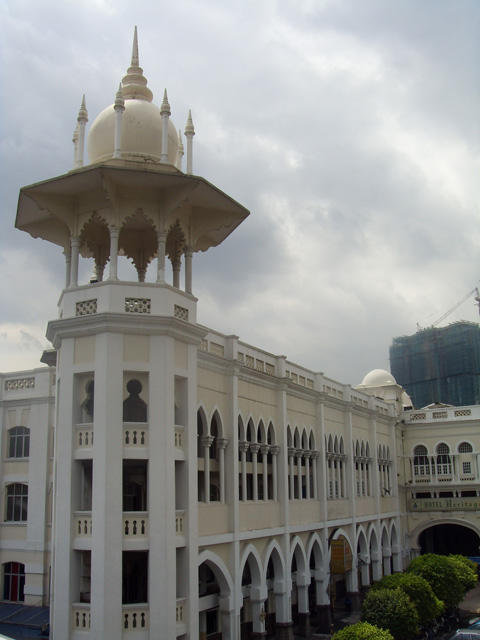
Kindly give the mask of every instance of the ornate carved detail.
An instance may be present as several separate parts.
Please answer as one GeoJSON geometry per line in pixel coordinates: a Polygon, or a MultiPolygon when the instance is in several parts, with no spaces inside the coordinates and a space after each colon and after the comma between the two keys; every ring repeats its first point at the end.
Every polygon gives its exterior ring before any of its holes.
{"type": "Polygon", "coordinates": [[[30,377],[28,378],[21,378],[9,380],[5,380],[5,391],[12,391],[29,389],[33,389],[35,386],[35,377],[30,377]]]}
{"type": "Polygon", "coordinates": [[[131,298],[125,298],[125,312],[133,313],[146,314],[150,314],[151,310],[151,299],[131,298]]]}
{"type": "Polygon", "coordinates": [[[188,321],[189,317],[189,313],[188,309],[185,308],[175,304],[174,307],[174,317],[185,321],[188,321]]]}
{"type": "Polygon", "coordinates": [[[90,299],[92,300],[81,301],[76,303],[76,316],[81,316],[95,314],[97,313],[97,299],[90,299]]]}

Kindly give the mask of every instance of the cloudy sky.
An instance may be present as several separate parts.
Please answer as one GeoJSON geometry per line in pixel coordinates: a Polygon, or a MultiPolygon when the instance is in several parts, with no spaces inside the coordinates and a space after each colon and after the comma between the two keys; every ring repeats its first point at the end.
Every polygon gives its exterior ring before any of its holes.
{"type": "MultiPolygon", "coordinates": [[[[194,173],[203,176],[252,211],[245,223],[221,246],[195,258],[194,290],[199,299],[199,322],[216,329],[346,383],[357,385],[372,368],[389,368],[388,350],[392,337],[411,333],[436,321],[478,284],[480,248],[479,184],[480,108],[480,2],[476,0],[49,0],[0,0],[1,84],[0,341],[0,372],[38,366],[47,321],[57,316],[57,301],[64,281],[64,260],[60,249],[13,229],[19,188],[70,171],[74,152],[71,140],[83,92],[86,96],[90,125],[101,110],[113,102],[119,82],[129,65],[134,24],[138,25],[140,62],[158,105],[166,86],[176,128],[184,128],[189,107],[195,122],[194,173]]],[[[479,321],[473,295],[442,323],[463,319],[479,321]]]]}

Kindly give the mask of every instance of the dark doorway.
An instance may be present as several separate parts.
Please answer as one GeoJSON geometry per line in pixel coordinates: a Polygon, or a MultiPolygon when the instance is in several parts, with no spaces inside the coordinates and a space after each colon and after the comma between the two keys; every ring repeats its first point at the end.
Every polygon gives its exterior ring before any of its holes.
{"type": "Polygon", "coordinates": [[[462,525],[450,524],[433,525],[421,533],[419,540],[421,554],[428,553],[434,553],[443,555],[454,554],[460,554],[470,556],[478,556],[479,552],[480,538],[474,531],[462,525]]]}

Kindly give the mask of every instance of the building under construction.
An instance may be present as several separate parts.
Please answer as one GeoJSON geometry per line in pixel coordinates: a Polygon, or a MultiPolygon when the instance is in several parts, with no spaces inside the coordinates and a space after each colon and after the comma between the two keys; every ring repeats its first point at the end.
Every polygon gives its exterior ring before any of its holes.
{"type": "Polygon", "coordinates": [[[414,407],[421,408],[433,403],[443,403],[457,406],[480,404],[480,327],[477,323],[460,321],[442,328],[432,327],[420,330],[414,335],[394,338],[390,350],[390,361],[391,371],[398,384],[405,388],[412,400],[414,407]]]}

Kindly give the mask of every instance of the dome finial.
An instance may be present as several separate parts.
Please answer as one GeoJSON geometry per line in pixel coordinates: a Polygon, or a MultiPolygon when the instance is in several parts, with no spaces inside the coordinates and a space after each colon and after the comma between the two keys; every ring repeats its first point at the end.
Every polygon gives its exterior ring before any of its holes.
{"type": "Polygon", "coordinates": [[[134,99],[145,100],[152,102],[153,96],[152,92],[147,86],[147,81],[143,74],[143,70],[139,65],[138,43],[137,32],[137,28],[135,25],[131,64],[127,71],[127,75],[122,79],[123,89],[123,95],[124,99],[134,99]]]}
{"type": "Polygon", "coordinates": [[[132,52],[131,65],[132,67],[139,66],[138,40],[137,35],[137,27],[135,24],[134,33],[134,37],[133,41],[132,52]]]}

